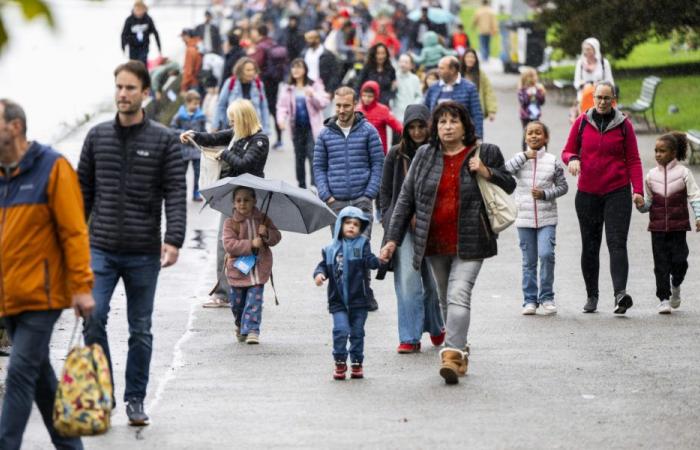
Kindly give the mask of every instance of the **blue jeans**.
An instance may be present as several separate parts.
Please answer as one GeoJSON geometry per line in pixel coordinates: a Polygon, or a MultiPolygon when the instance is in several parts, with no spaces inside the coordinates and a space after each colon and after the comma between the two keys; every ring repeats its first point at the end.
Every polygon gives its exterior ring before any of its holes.
{"type": "Polygon", "coordinates": [[[489,57],[490,51],[490,42],[491,36],[488,34],[480,34],[479,39],[480,57],[482,62],[487,62],[489,57]]]}
{"type": "Polygon", "coordinates": [[[349,353],[352,363],[362,363],[364,358],[364,327],[368,314],[368,310],[363,308],[352,308],[352,309],[336,312],[332,314],[333,322],[333,356],[336,361],[346,361],[349,353]],[[350,343],[349,352],[347,347],[348,339],[350,343]]]}
{"type": "Polygon", "coordinates": [[[155,291],[160,268],[160,254],[125,254],[108,252],[91,247],[91,261],[95,279],[93,289],[95,308],[90,319],[85,322],[84,335],[86,344],[98,343],[102,346],[109,363],[113,381],[112,364],[106,328],[112,295],[120,277],[123,281],[126,293],[127,309],[127,317],[129,328],[128,351],[125,376],[126,382],[124,401],[134,398],[143,400],[146,395],[152,351],[151,317],[153,312],[155,291]]]}
{"type": "Polygon", "coordinates": [[[394,283],[398,304],[398,319],[399,339],[400,343],[409,343],[414,344],[419,343],[423,332],[427,332],[432,336],[438,336],[443,332],[444,324],[440,310],[436,286],[426,260],[422,262],[420,272],[415,271],[412,264],[414,252],[412,235],[409,231],[394,256],[394,283]]]}
{"type": "Polygon", "coordinates": [[[551,225],[540,228],[518,228],[519,239],[522,252],[522,286],[524,298],[524,305],[529,303],[540,304],[546,301],[554,301],[553,283],[554,279],[556,233],[556,226],[551,225]],[[539,296],[538,291],[537,268],[538,258],[540,263],[539,286],[539,296]]]}
{"type": "Polygon", "coordinates": [[[241,334],[246,335],[252,333],[259,334],[262,317],[263,301],[263,285],[257,285],[248,287],[230,287],[230,302],[236,325],[241,326],[241,334]]]}
{"type": "Polygon", "coordinates": [[[6,328],[12,343],[12,348],[5,383],[5,391],[0,422],[0,448],[4,450],[20,449],[24,432],[31,413],[32,403],[36,403],[54,446],[58,449],[84,449],[80,438],[63,438],[54,430],[52,418],[55,394],[57,389],[57,379],[49,360],[49,344],[55,323],[60,316],[61,310],[23,312],[14,316],[5,317],[6,328]]]}

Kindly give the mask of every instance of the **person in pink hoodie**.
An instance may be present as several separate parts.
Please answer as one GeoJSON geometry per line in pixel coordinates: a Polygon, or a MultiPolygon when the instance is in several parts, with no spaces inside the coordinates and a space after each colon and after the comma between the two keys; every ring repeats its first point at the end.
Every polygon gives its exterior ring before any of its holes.
{"type": "Polygon", "coordinates": [[[595,106],[577,118],[572,126],[561,158],[571,174],[579,177],[575,205],[581,231],[582,247],[581,267],[587,291],[587,301],[583,309],[587,313],[596,312],[598,300],[599,256],[604,226],[607,245],[610,255],[610,266],[614,291],[615,314],[623,314],[633,305],[632,298],[626,291],[629,267],[627,249],[627,238],[631,219],[632,201],[638,208],[644,205],[644,188],[642,164],[640,160],[634,128],[629,120],[618,110],[612,106],[615,99],[613,85],[605,80],[597,83],[594,96],[595,106]]]}
{"type": "Polygon", "coordinates": [[[294,148],[296,173],[299,187],[306,188],[306,171],[305,164],[307,159],[311,169],[309,170],[311,185],[315,185],[312,169],[314,146],[317,137],[323,127],[323,109],[330,103],[330,99],[321,80],[312,81],[308,76],[308,67],[303,58],[297,58],[291,62],[290,78],[287,83],[280,91],[277,102],[276,119],[280,130],[284,130],[289,124],[294,148]]]}
{"type": "Polygon", "coordinates": [[[237,339],[248,344],[258,344],[262,315],[263,287],[271,275],[273,259],[270,248],[281,240],[281,234],[269,218],[256,208],[255,190],[244,187],[237,187],[233,194],[234,202],[233,215],[225,220],[223,227],[223,245],[227,256],[225,262],[226,274],[230,289],[230,300],[235,322],[237,339]]]}
{"type": "Polygon", "coordinates": [[[384,155],[388,152],[387,143],[387,127],[390,127],[396,135],[401,135],[403,130],[403,126],[399,120],[395,117],[388,106],[380,103],[379,104],[380,92],[379,84],[374,81],[367,81],[361,86],[360,95],[361,100],[358,105],[357,110],[363,113],[368,122],[372,124],[378,131],[382,144],[384,155]]]}

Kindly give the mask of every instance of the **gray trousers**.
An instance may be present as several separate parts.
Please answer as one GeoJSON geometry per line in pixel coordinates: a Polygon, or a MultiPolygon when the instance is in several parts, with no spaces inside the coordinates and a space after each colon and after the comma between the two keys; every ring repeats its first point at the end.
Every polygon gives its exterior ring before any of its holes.
{"type": "Polygon", "coordinates": [[[216,291],[214,292],[214,296],[223,299],[228,299],[229,293],[229,287],[226,276],[222,273],[225,257],[225,252],[223,246],[222,236],[223,232],[223,227],[224,221],[228,217],[221,213],[220,217],[217,238],[217,255],[215,272],[215,276],[219,281],[216,291]]]}
{"type": "Polygon", "coordinates": [[[446,334],[445,347],[461,350],[465,348],[470,322],[471,297],[473,288],[484,260],[463,260],[455,255],[440,255],[426,257],[437,286],[439,302],[444,321],[446,325],[446,334]]]}

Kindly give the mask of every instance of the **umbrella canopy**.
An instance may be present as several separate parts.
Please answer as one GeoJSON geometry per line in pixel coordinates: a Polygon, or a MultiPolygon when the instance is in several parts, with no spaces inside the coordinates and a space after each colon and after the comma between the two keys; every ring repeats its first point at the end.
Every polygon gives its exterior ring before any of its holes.
{"type": "MultiPolygon", "coordinates": [[[[453,14],[446,10],[440,8],[430,7],[428,10],[428,19],[433,22],[437,24],[444,24],[453,22],[456,18],[453,14]]],[[[422,14],[422,9],[416,9],[409,13],[408,17],[410,20],[417,21],[419,20],[422,14]]]]}
{"type": "Polygon", "coordinates": [[[204,197],[210,207],[228,216],[232,216],[233,208],[233,191],[240,186],[251,188],[256,192],[256,206],[270,218],[277,228],[281,230],[309,234],[321,228],[334,224],[336,217],[335,213],[311,191],[293,186],[283,181],[262,178],[249,174],[244,174],[239,176],[223,178],[200,192],[204,197]]]}

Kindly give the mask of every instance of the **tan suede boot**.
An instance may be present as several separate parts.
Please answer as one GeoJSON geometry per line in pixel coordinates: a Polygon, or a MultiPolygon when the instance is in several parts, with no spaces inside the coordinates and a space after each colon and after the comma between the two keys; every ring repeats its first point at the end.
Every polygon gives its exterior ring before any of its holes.
{"type": "Polygon", "coordinates": [[[458,349],[444,348],[440,352],[442,362],[439,373],[445,380],[446,384],[458,384],[458,378],[465,375],[467,370],[467,359],[465,353],[458,349]]]}

